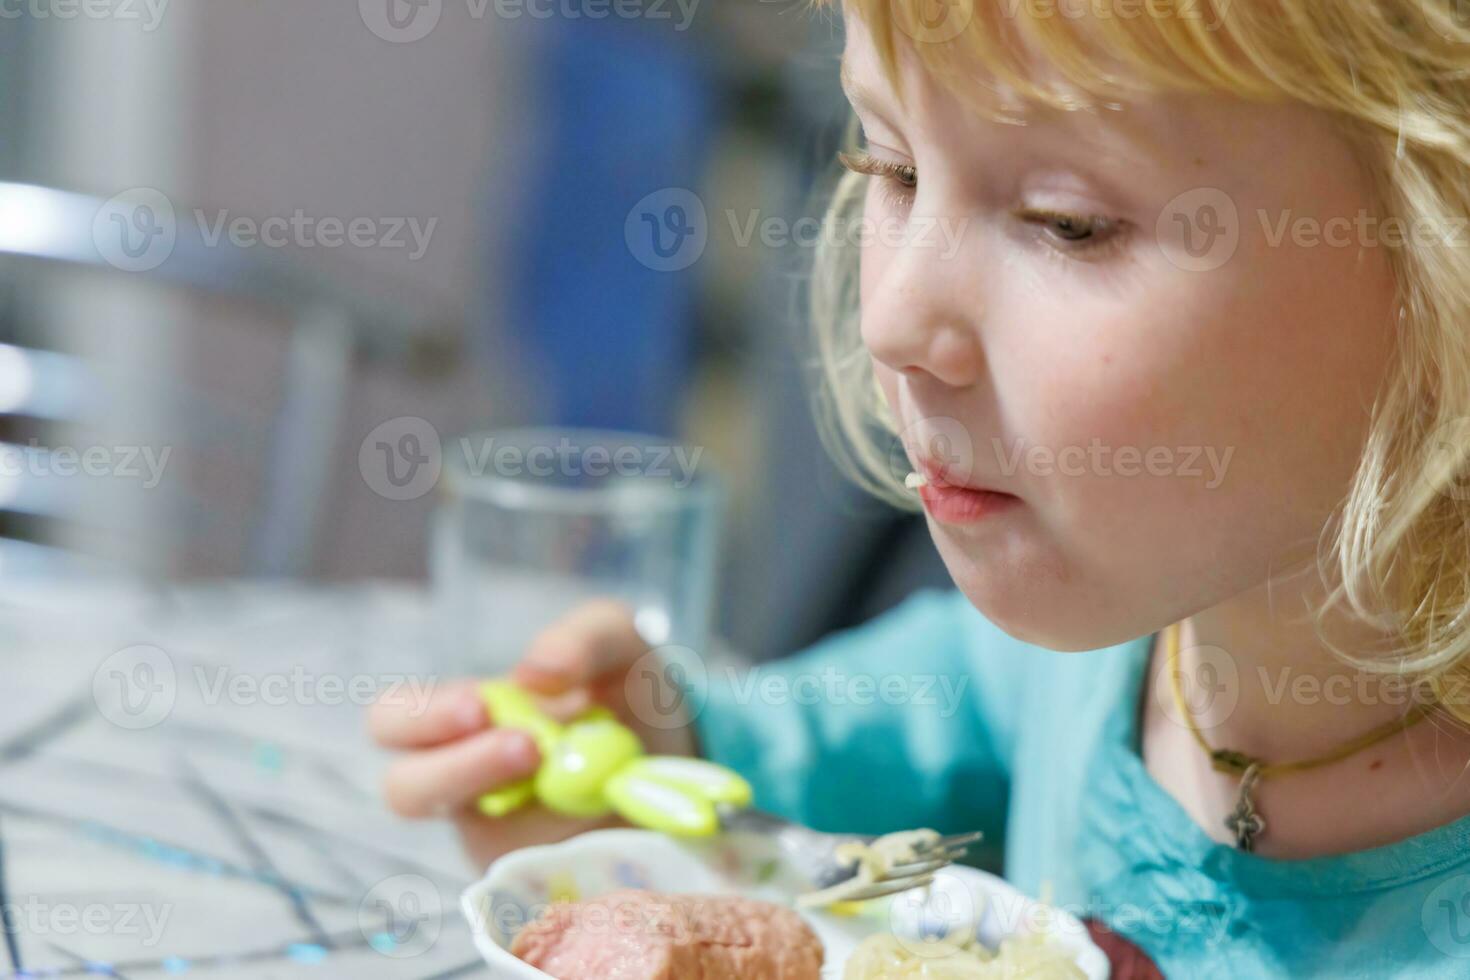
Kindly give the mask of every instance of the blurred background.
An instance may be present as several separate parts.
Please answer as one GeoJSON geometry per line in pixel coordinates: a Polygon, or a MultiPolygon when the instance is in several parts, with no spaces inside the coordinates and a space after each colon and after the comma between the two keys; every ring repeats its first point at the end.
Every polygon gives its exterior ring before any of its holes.
{"type": "Polygon", "coordinates": [[[5,0],[0,7],[0,307],[0,574],[10,583],[140,582],[149,586],[240,579],[329,583],[427,579],[436,491],[396,500],[375,491],[359,453],[370,435],[421,418],[448,448],[461,433],[529,423],[637,430],[702,448],[729,492],[719,553],[717,632],[755,660],[782,655],[884,609],[920,585],[947,583],[921,522],[865,498],[833,469],[819,443],[809,407],[813,381],[802,290],[822,201],[847,113],[836,82],[840,20],[786,0],[342,0],[325,3],[150,0],[5,0]]]}
{"type": "MultiPolygon", "coordinates": [[[[753,661],[784,656],[946,578],[921,520],[866,498],[832,467],[817,435],[803,287],[847,112],[837,86],[840,24],[783,0],[0,0],[0,821],[0,975],[217,976],[485,977],[458,896],[476,876],[447,821],[405,822],[386,811],[379,786],[387,760],[362,730],[366,705],[396,695],[421,711],[440,676],[492,671],[443,626],[464,622],[514,654],[548,598],[535,579],[472,577],[455,556],[522,548],[558,571],[606,559],[604,583],[635,567],[654,578],[664,669],[699,667],[711,625],[723,651],[753,661]],[[687,448],[723,490],[719,522],[684,520],[627,495],[602,525],[574,507],[546,523],[513,506],[470,520],[460,436],[527,425],[643,432],[654,446],[687,448]],[[688,635],[693,665],[666,651],[688,635]]],[[[564,499],[541,486],[519,500],[564,499]]]]}

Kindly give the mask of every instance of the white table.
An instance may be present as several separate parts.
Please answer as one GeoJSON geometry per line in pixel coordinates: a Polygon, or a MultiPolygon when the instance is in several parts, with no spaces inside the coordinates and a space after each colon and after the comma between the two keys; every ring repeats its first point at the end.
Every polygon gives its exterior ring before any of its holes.
{"type": "Polygon", "coordinates": [[[407,587],[370,585],[337,588],[227,584],[181,590],[72,586],[7,588],[0,607],[0,865],[8,943],[0,947],[0,977],[97,974],[127,977],[487,977],[458,908],[459,893],[476,875],[447,826],[398,821],[382,806],[377,783],[384,759],[364,735],[362,703],[386,685],[435,682],[436,668],[430,606],[424,593],[407,587]],[[28,972],[17,974],[11,944],[28,972]]]}

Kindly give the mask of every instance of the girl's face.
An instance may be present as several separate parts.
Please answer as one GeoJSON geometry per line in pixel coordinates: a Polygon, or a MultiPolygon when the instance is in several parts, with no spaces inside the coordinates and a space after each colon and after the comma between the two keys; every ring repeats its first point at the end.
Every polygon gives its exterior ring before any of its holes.
{"type": "Polygon", "coordinates": [[[956,483],[1015,495],[1005,506],[969,523],[926,506],[931,533],[958,586],[989,619],[1018,638],[1056,649],[1091,649],[1125,641],[1242,592],[1312,553],[1326,518],[1348,489],[1367,429],[1368,411],[1393,351],[1397,307],[1387,237],[1371,217],[1370,182],[1327,116],[1305,107],[1252,105],[1220,97],[1166,96],[1098,113],[1030,110],[1025,126],[991,122],[925,72],[911,49],[900,45],[904,101],[888,85],[865,26],[849,11],[843,82],[862,124],[867,153],[856,165],[869,173],[860,279],[862,336],[915,468],[938,462],[956,483]]]}

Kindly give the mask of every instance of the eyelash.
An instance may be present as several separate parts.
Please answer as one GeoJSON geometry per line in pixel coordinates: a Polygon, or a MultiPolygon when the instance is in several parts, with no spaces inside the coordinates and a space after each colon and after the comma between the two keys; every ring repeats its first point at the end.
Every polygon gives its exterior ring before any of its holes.
{"type": "Polygon", "coordinates": [[[912,203],[917,187],[917,171],[915,167],[877,158],[865,149],[856,153],[838,152],[838,161],[847,169],[853,172],[882,179],[885,203],[891,206],[903,207],[912,203]]]}
{"type": "MultiPolygon", "coordinates": [[[[1098,215],[1088,215],[1036,208],[1021,208],[1013,214],[1028,224],[1039,226],[1052,248],[1075,255],[1087,254],[1091,257],[1119,244],[1125,222],[1098,215]],[[1092,223],[1094,229],[1084,238],[1069,238],[1064,231],[1057,230],[1092,223]]],[[[882,178],[885,204],[895,207],[905,207],[912,204],[917,188],[917,167],[877,158],[864,149],[856,153],[838,152],[838,159],[842,166],[855,173],[882,178]]]]}

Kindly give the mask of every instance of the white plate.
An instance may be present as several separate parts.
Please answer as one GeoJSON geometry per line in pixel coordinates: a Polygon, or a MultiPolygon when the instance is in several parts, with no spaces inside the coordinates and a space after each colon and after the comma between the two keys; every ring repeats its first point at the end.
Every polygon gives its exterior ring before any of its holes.
{"type": "MultiPolygon", "coordinates": [[[[807,887],[768,838],[736,834],[692,842],[646,831],[616,829],[590,832],[554,845],[524,848],[501,857],[462,897],[462,908],[472,926],[477,947],[498,976],[520,980],[549,980],[548,975],[513,956],[508,950],[518,931],[555,899],[585,900],[627,887],[672,893],[734,894],[786,904],[807,887]]],[[[938,874],[927,901],[919,890],[863,905],[861,914],[845,916],[823,911],[800,910],[825,947],[825,980],[840,980],[845,961],[861,940],[876,932],[891,932],[914,939],[977,929],[980,939],[992,946],[1006,936],[1043,930],[1072,954],[1089,980],[1108,980],[1109,962],[1076,918],[1057,909],[1045,909],[996,876],[958,865],[938,874]]]]}

